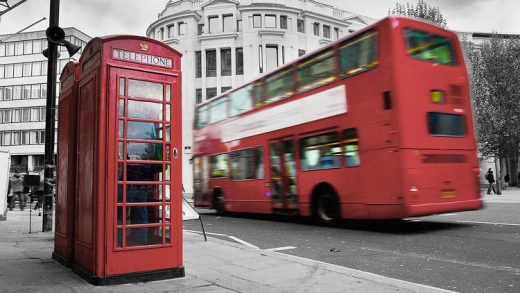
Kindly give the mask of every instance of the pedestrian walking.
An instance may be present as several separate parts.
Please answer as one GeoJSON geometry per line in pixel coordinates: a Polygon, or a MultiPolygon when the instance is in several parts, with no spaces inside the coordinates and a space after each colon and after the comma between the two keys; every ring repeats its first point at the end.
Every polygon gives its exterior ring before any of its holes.
{"type": "Polygon", "coordinates": [[[488,182],[488,187],[487,194],[490,194],[492,189],[494,194],[497,194],[496,190],[494,185],[495,181],[493,173],[493,172],[490,167],[489,170],[487,172],[485,177],[488,182]]]}
{"type": "Polygon", "coordinates": [[[504,186],[504,190],[506,190],[507,189],[509,185],[510,177],[508,173],[506,173],[506,175],[504,177],[504,182],[505,182],[504,186]]]}
{"type": "Polygon", "coordinates": [[[26,203],[26,197],[24,191],[24,187],[23,180],[20,175],[19,173],[15,173],[11,182],[13,197],[11,200],[9,208],[11,211],[14,207],[15,205],[15,200],[18,199],[19,201],[20,210],[24,210],[26,203]]]}

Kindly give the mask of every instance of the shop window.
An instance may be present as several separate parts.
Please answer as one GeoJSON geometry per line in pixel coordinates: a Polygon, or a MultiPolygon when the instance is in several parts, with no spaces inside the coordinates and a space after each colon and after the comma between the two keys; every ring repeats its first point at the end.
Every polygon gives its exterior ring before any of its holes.
{"type": "Polygon", "coordinates": [[[300,143],[302,156],[301,161],[301,166],[302,170],[313,170],[337,168],[341,165],[341,156],[342,152],[341,147],[341,143],[337,132],[329,132],[331,133],[322,134],[301,139],[300,143]]]}
{"type": "Polygon", "coordinates": [[[343,135],[344,144],[343,147],[344,148],[345,164],[348,167],[355,167],[360,165],[359,145],[359,141],[357,131],[354,127],[349,129],[344,130],[343,135]]]}
{"type": "Polygon", "coordinates": [[[304,92],[329,83],[335,80],[334,67],[334,57],[333,52],[334,51],[330,50],[311,57],[302,61],[298,65],[297,79],[298,83],[298,92],[304,92]]]}
{"type": "Polygon", "coordinates": [[[210,157],[210,177],[213,178],[219,178],[228,177],[228,155],[226,154],[221,154],[210,157]]]}

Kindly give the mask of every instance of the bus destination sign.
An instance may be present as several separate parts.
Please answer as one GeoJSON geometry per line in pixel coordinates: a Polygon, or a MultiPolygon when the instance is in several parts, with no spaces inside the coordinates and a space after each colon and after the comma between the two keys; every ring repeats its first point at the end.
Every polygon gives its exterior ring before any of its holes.
{"type": "Polygon", "coordinates": [[[128,51],[120,49],[113,49],[113,58],[116,59],[131,61],[152,65],[156,66],[171,67],[173,66],[173,60],[169,58],[140,53],[128,51]]]}

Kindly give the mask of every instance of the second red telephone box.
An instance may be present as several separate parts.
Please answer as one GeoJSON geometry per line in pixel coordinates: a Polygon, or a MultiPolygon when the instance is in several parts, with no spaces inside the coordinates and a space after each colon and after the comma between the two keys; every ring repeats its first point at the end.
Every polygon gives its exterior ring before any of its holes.
{"type": "Polygon", "coordinates": [[[179,150],[182,146],[181,136],[181,54],[165,44],[148,38],[133,36],[112,36],[92,39],[87,45],[80,60],[80,74],[78,85],[76,215],[73,263],[73,269],[93,284],[107,284],[142,281],[184,276],[182,257],[182,168],[179,150]]]}

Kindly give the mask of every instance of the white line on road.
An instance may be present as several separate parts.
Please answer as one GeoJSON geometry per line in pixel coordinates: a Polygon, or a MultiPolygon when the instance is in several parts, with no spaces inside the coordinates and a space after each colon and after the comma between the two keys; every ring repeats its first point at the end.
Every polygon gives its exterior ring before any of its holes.
{"type": "MultiPolygon", "coordinates": [[[[228,237],[228,235],[216,233],[206,232],[207,235],[212,235],[217,236],[228,237]]],[[[194,230],[190,230],[184,229],[184,231],[193,233],[202,234],[203,234],[203,232],[194,230]]]]}
{"type": "Polygon", "coordinates": [[[229,237],[231,239],[235,240],[235,241],[252,248],[255,249],[259,250],[260,248],[256,246],[245,241],[233,236],[226,236],[229,237]]]}
{"type": "Polygon", "coordinates": [[[520,224],[510,223],[500,223],[488,222],[470,221],[465,221],[459,220],[454,222],[465,223],[481,224],[498,225],[515,226],[520,226],[520,224]]]}
{"type": "Polygon", "coordinates": [[[278,252],[276,251],[290,250],[298,248],[294,246],[286,246],[284,247],[273,248],[267,249],[263,249],[267,251],[271,251],[278,252]]]}

